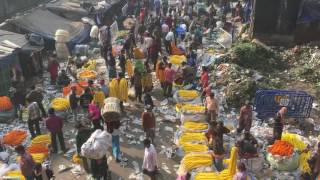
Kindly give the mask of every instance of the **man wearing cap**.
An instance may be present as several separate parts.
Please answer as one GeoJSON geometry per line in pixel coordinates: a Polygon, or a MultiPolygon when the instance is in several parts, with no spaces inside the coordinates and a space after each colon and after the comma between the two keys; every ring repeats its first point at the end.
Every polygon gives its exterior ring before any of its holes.
{"type": "Polygon", "coordinates": [[[43,93],[40,91],[42,91],[41,88],[40,88],[33,86],[31,87],[31,91],[28,93],[26,97],[29,101],[30,102],[37,102],[39,108],[40,108],[42,115],[42,117],[46,117],[47,116],[46,114],[46,110],[45,110],[43,105],[42,103],[44,96],[43,98],[43,93]]]}
{"type": "Polygon", "coordinates": [[[156,122],[154,114],[153,114],[151,106],[147,105],[145,108],[145,110],[142,114],[142,124],[144,131],[146,134],[146,138],[151,140],[152,144],[154,144],[155,130],[156,122]]]}
{"type": "Polygon", "coordinates": [[[248,100],[244,103],[246,104],[241,108],[240,112],[240,116],[238,120],[239,121],[239,125],[237,129],[237,132],[240,133],[244,130],[249,132],[251,128],[252,122],[252,110],[253,112],[251,105],[249,101],[248,100]]]}

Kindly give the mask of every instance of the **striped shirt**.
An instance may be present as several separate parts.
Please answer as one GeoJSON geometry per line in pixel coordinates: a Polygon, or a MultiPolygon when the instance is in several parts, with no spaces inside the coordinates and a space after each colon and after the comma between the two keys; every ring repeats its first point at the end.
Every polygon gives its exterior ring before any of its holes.
{"type": "Polygon", "coordinates": [[[41,117],[40,112],[39,106],[38,106],[37,102],[33,102],[27,107],[28,111],[28,120],[35,120],[41,117]]]}

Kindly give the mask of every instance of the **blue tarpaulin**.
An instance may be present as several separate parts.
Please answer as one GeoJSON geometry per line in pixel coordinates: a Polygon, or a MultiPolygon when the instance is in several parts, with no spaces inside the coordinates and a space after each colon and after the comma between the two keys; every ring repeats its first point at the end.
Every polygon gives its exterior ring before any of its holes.
{"type": "Polygon", "coordinates": [[[5,56],[0,56],[0,72],[1,70],[1,69],[5,69],[9,67],[13,66],[13,65],[18,63],[18,57],[16,52],[14,52],[5,56]]]}
{"type": "Polygon", "coordinates": [[[316,20],[320,20],[320,1],[318,0],[302,0],[300,8],[300,12],[299,13],[297,23],[306,23],[311,22],[316,20]]]}

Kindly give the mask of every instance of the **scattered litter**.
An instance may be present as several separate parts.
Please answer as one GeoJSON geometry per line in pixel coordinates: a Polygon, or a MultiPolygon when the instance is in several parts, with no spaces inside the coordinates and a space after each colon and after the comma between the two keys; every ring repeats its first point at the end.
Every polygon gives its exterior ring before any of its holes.
{"type": "Polygon", "coordinates": [[[164,128],[165,131],[174,132],[173,128],[171,127],[165,126],[165,130],[164,128]]]}
{"type": "Polygon", "coordinates": [[[168,104],[168,100],[166,99],[160,102],[161,107],[162,106],[166,106],[168,104]]]}

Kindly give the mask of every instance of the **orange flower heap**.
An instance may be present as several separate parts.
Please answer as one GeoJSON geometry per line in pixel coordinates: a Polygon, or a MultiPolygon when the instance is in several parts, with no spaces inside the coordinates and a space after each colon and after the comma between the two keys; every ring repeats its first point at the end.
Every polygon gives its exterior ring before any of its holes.
{"type": "Polygon", "coordinates": [[[292,145],[289,143],[285,141],[277,140],[276,140],[274,144],[270,147],[268,148],[268,152],[272,154],[273,155],[287,156],[291,156],[293,153],[293,145],[292,145]]]}
{"type": "Polygon", "coordinates": [[[42,153],[46,155],[47,156],[49,152],[49,151],[48,147],[43,144],[31,144],[27,149],[27,151],[31,154],[38,153],[42,153]]]}
{"type": "Polygon", "coordinates": [[[22,130],[12,130],[9,132],[5,135],[4,134],[3,140],[4,144],[10,145],[11,146],[15,146],[19,145],[24,141],[27,136],[27,132],[22,130]]]}

